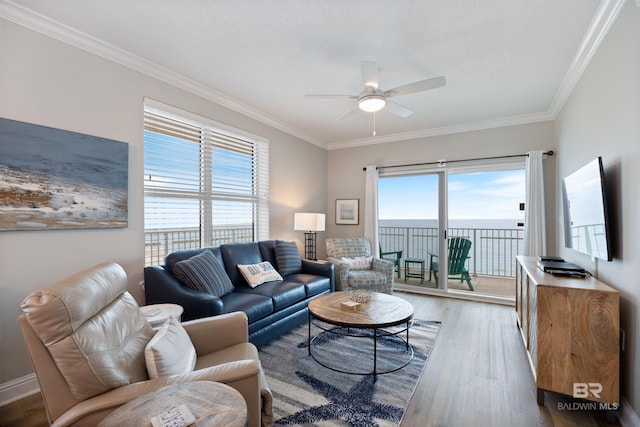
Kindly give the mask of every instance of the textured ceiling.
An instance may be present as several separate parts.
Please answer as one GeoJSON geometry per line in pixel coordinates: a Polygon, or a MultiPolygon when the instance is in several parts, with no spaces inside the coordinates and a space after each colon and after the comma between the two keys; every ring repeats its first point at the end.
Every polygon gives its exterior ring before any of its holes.
{"type": "Polygon", "coordinates": [[[46,27],[48,32],[72,38],[77,45],[142,69],[157,68],[157,76],[200,90],[214,100],[319,145],[332,148],[403,139],[432,134],[551,119],[587,56],[584,43],[597,44],[598,34],[612,14],[607,4],[594,0],[502,0],[362,1],[268,0],[259,1],[131,0],[91,1],[79,0],[18,0],[5,2],[4,16],[17,21],[29,21],[32,27],[46,27]],[[405,119],[384,111],[376,114],[376,138],[372,138],[372,115],[361,112],[337,119],[356,104],[352,99],[306,99],[305,93],[358,94],[363,88],[359,64],[364,60],[378,62],[380,88],[384,90],[406,83],[442,75],[448,80],[445,87],[393,99],[415,112],[405,119]]]}

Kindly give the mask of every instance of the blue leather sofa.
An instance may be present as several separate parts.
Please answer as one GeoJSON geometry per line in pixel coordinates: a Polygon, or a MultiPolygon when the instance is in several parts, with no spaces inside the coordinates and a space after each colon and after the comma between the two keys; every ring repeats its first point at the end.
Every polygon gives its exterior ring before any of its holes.
{"type": "Polygon", "coordinates": [[[249,340],[258,347],[285,333],[307,320],[308,313],[307,304],[314,296],[335,291],[334,265],[325,261],[313,261],[302,258],[301,271],[283,276],[283,280],[264,283],[254,288],[249,286],[236,266],[240,264],[256,264],[267,260],[277,268],[274,240],[251,243],[240,243],[224,244],[218,247],[176,251],[165,257],[165,266],[147,266],[144,271],[146,304],[173,303],[181,305],[184,309],[182,321],[218,315],[235,311],[243,311],[248,315],[249,340]],[[174,276],[175,264],[199,254],[205,251],[212,251],[217,260],[222,264],[234,287],[233,291],[220,297],[207,293],[197,291],[185,285],[174,276]]]}

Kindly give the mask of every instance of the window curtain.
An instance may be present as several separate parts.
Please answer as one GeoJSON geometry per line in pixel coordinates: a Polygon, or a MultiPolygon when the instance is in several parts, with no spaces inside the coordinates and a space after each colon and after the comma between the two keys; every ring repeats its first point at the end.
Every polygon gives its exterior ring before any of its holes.
{"type": "Polygon", "coordinates": [[[546,255],[546,233],[545,210],[544,184],[543,167],[543,159],[544,151],[530,151],[526,163],[526,199],[524,241],[524,255],[533,256],[546,255]]]}
{"type": "Polygon", "coordinates": [[[372,248],[372,255],[379,257],[378,221],[378,171],[376,165],[368,165],[366,169],[365,198],[364,215],[364,236],[371,242],[372,248]]]}

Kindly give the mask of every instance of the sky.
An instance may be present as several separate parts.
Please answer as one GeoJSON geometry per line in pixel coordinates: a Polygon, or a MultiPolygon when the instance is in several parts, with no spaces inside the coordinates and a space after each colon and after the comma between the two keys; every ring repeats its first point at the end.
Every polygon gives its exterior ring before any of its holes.
{"type": "Polygon", "coordinates": [[[166,197],[157,197],[145,196],[145,229],[181,228],[198,228],[201,220],[200,191],[210,192],[214,195],[207,210],[210,214],[214,227],[220,227],[252,224],[254,213],[252,194],[254,185],[253,157],[249,154],[219,147],[214,144],[207,145],[210,149],[205,156],[206,162],[211,163],[209,187],[201,182],[201,144],[194,142],[155,132],[145,130],[145,191],[161,193],[166,197]],[[172,198],[168,195],[177,192],[181,193],[179,197],[172,198]]]}
{"type": "MultiPolygon", "coordinates": [[[[519,204],[525,202],[525,170],[500,171],[463,173],[452,173],[448,175],[449,199],[449,219],[524,219],[524,211],[519,211],[519,204]]],[[[390,177],[381,177],[378,182],[379,219],[436,219],[438,214],[438,174],[390,177]]]]}

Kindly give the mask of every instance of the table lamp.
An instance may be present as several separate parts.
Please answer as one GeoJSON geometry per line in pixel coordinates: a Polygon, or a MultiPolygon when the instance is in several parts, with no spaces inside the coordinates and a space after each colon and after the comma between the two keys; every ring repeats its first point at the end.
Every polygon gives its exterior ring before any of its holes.
{"type": "Polygon", "coordinates": [[[317,260],[316,255],[316,239],[317,231],[325,231],[325,214],[315,213],[294,213],[294,230],[299,231],[305,231],[305,258],[312,260],[317,260]]]}

